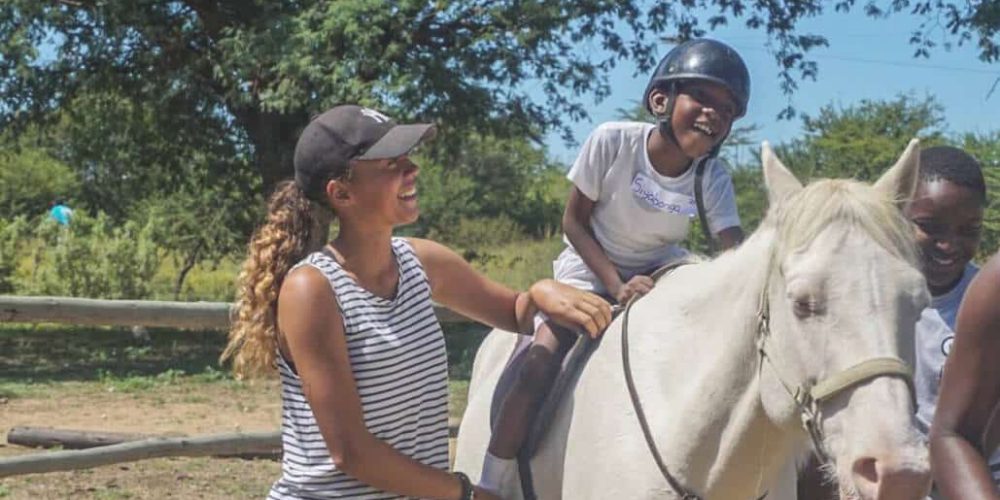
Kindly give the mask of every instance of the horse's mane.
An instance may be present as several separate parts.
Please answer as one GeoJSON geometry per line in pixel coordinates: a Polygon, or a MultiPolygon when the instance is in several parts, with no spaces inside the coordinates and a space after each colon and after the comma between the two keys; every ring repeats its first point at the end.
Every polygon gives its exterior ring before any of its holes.
{"type": "Polygon", "coordinates": [[[803,247],[813,240],[825,229],[833,225],[840,225],[863,230],[875,240],[883,249],[916,267],[918,261],[913,229],[903,215],[896,202],[868,184],[852,180],[825,179],[811,183],[770,210],[765,221],[775,229],[777,241],[775,247],[779,260],[787,253],[803,247]]]}

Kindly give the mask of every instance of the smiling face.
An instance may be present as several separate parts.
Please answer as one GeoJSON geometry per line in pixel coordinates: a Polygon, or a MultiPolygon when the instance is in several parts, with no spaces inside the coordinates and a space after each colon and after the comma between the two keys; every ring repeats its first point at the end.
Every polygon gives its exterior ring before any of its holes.
{"type": "Polygon", "coordinates": [[[961,278],[965,268],[976,252],[981,238],[984,209],[982,196],[974,190],[943,179],[921,181],[912,202],[906,210],[907,216],[915,225],[917,243],[922,253],[923,271],[932,294],[940,295],[949,291],[961,278]]]}
{"type": "Polygon", "coordinates": [[[384,225],[390,227],[408,224],[416,221],[419,215],[416,179],[420,168],[407,156],[394,159],[356,161],[352,163],[350,179],[331,182],[328,188],[329,196],[337,213],[342,220],[348,219],[357,220],[371,227],[384,225]]]}
{"type": "MultiPolygon", "coordinates": [[[[730,92],[722,85],[707,81],[689,81],[680,85],[671,117],[671,125],[677,144],[687,157],[696,158],[707,154],[727,136],[737,113],[737,106],[730,92]]],[[[650,94],[651,109],[657,112],[665,112],[668,95],[664,90],[654,89],[650,94]]]]}

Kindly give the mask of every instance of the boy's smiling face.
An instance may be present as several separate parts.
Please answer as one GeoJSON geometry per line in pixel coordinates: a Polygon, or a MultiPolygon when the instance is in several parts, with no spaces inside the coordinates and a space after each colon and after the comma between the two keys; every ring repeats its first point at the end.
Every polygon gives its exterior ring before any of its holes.
{"type": "MultiPolygon", "coordinates": [[[[671,117],[671,125],[677,145],[688,158],[696,158],[707,154],[727,136],[736,117],[738,108],[732,95],[723,85],[714,82],[694,80],[683,82],[678,90],[671,117]]],[[[650,93],[650,107],[656,114],[667,113],[669,96],[666,90],[657,88],[650,93]]]]}
{"type": "Polygon", "coordinates": [[[981,194],[970,188],[942,179],[921,180],[912,201],[906,211],[906,215],[916,225],[916,239],[922,255],[924,274],[932,294],[940,295],[951,290],[960,279],[968,262],[973,258],[980,242],[984,209],[984,201],[981,194]]]}

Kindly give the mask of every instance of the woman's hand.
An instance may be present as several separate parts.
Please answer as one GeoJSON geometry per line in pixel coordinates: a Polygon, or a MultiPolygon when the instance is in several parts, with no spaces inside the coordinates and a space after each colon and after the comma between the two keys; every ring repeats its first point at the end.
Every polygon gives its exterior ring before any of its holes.
{"type": "Polygon", "coordinates": [[[547,278],[536,283],[529,290],[530,297],[537,309],[561,326],[569,328],[575,331],[583,330],[593,338],[599,336],[611,321],[612,313],[610,304],[595,294],[583,291],[547,278]]]}
{"type": "Polygon", "coordinates": [[[650,277],[642,275],[633,276],[628,282],[620,285],[616,290],[611,290],[615,298],[620,305],[625,305],[635,296],[642,296],[649,292],[654,287],[654,282],[650,277]]]}

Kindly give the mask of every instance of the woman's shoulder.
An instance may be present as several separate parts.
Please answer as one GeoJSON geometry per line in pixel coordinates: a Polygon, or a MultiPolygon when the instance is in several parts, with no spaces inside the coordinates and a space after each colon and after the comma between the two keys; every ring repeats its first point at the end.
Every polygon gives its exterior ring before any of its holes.
{"type": "Polygon", "coordinates": [[[330,281],[320,268],[309,265],[302,265],[291,270],[285,277],[281,284],[278,299],[278,310],[295,316],[303,314],[315,315],[321,311],[335,312],[339,310],[330,281]]]}

